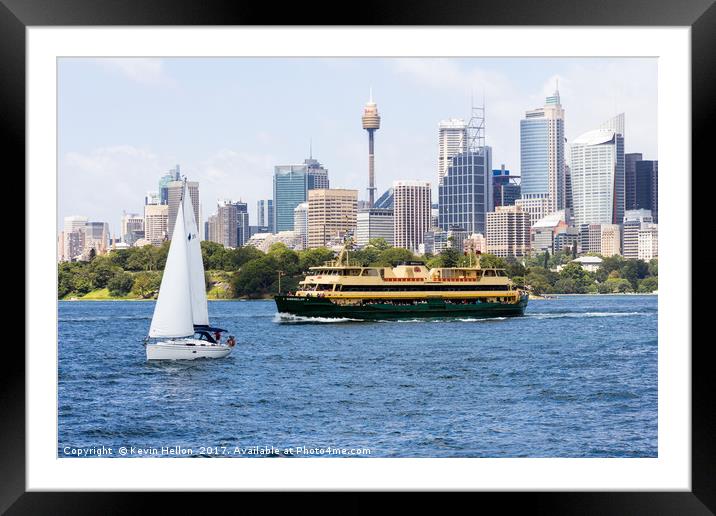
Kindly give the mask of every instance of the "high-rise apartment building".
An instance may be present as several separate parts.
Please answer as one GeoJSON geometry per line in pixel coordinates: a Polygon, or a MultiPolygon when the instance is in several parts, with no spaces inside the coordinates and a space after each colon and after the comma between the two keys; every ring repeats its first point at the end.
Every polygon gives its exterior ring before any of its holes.
{"type": "Polygon", "coordinates": [[[547,97],[543,107],[527,111],[524,119],[520,121],[521,190],[521,195],[524,199],[547,198],[547,214],[564,208],[566,203],[565,168],[565,154],[564,111],[561,105],[559,93],[557,89],[552,96],[547,97]]]}
{"type": "MultiPolygon", "coordinates": [[[[169,239],[171,240],[181,199],[184,181],[172,181],[167,184],[168,225],[169,239]]],[[[187,191],[190,196],[196,222],[197,222],[197,227],[201,227],[199,203],[199,182],[187,181],[187,191]]]]}
{"type": "Polygon", "coordinates": [[[300,236],[300,247],[302,250],[307,248],[308,238],[308,218],[309,202],[302,202],[294,210],[294,232],[298,238],[300,236]]]}
{"type": "Polygon", "coordinates": [[[639,258],[639,231],[653,223],[652,213],[648,210],[638,209],[640,210],[629,210],[625,212],[622,228],[623,235],[622,244],[624,258],[635,259],[639,258]]]}
{"type": "Polygon", "coordinates": [[[308,237],[307,248],[313,248],[325,246],[329,241],[342,238],[348,234],[355,234],[357,211],[357,190],[339,189],[317,189],[308,191],[308,237]]]}
{"type": "Polygon", "coordinates": [[[624,211],[624,162],[623,113],[603,124],[600,128],[586,133],[574,140],[571,146],[571,173],[575,223],[579,225],[586,224],[617,224],[622,220],[624,211]]]}
{"type": "Polygon", "coordinates": [[[528,214],[530,218],[530,224],[534,224],[545,217],[549,214],[549,200],[545,197],[539,197],[525,198],[523,197],[516,200],[514,205],[520,207],[520,209],[528,214]]]}
{"type": "Polygon", "coordinates": [[[357,212],[356,244],[360,246],[364,246],[368,244],[371,239],[380,238],[384,239],[389,245],[393,246],[394,236],[394,214],[393,209],[375,208],[357,212]]]}
{"type": "Polygon", "coordinates": [[[453,118],[439,122],[438,129],[438,184],[441,184],[453,157],[467,150],[468,140],[467,124],[465,120],[453,118]]]}
{"type": "Polygon", "coordinates": [[[601,227],[601,231],[600,254],[604,257],[609,257],[621,254],[621,226],[617,224],[603,224],[601,227]]]}
{"type": "Polygon", "coordinates": [[[519,257],[528,255],[530,251],[530,216],[518,206],[501,206],[494,209],[496,211],[487,213],[487,225],[486,242],[487,252],[502,257],[514,256],[519,257]]]}
{"type": "Polygon", "coordinates": [[[514,205],[516,200],[521,197],[520,176],[511,175],[509,170],[505,169],[503,164],[501,168],[492,171],[493,197],[493,203],[495,207],[502,206],[514,205]]]}
{"type": "Polygon", "coordinates": [[[163,241],[169,239],[168,221],[169,205],[153,204],[145,205],[144,212],[144,223],[145,239],[153,245],[157,246],[161,245],[163,241]]]}
{"type": "Polygon", "coordinates": [[[423,240],[425,233],[431,229],[431,187],[429,182],[416,180],[400,180],[393,182],[394,210],[394,246],[408,249],[416,253],[423,240]]]}

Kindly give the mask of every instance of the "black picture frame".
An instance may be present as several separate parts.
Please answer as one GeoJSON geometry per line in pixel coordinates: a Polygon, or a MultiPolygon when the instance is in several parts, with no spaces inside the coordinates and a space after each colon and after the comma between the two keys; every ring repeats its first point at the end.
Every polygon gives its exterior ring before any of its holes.
{"type": "MultiPolygon", "coordinates": [[[[713,0],[656,1],[640,0],[562,0],[523,2],[518,0],[430,2],[406,0],[341,4],[322,2],[277,4],[198,0],[0,0],[0,129],[6,150],[5,160],[17,171],[25,169],[25,74],[26,26],[192,25],[440,25],[691,26],[692,120],[692,168],[713,177],[708,128],[716,114],[713,97],[716,92],[716,9],[713,0]]],[[[714,514],[716,510],[716,420],[712,395],[716,390],[708,354],[713,338],[704,338],[678,344],[692,347],[692,488],[691,492],[483,493],[479,496],[497,501],[503,510],[526,505],[533,514],[714,514]]],[[[147,493],[25,493],[25,350],[13,345],[5,345],[0,374],[0,511],[9,514],[115,514],[147,511],[147,493]]],[[[190,512],[193,504],[204,504],[198,497],[175,493],[151,494],[167,513],[172,505],[180,505],[182,513],[190,512]]],[[[372,512],[375,506],[354,494],[347,495],[339,512],[372,512]]],[[[698,188],[704,201],[710,179],[702,178],[698,188]]],[[[303,505],[303,495],[291,499],[291,504],[303,505]]],[[[212,500],[212,507],[217,507],[227,495],[212,500]]],[[[412,496],[412,503],[421,504],[422,496],[412,496]]],[[[688,159],[679,174],[688,174],[688,159]]],[[[692,196],[694,205],[701,204],[692,196]]],[[[700,319],[692,316],[692,324],[700,319]]],[[[694,296],[692,306],[698,306],[694,296]]]]}

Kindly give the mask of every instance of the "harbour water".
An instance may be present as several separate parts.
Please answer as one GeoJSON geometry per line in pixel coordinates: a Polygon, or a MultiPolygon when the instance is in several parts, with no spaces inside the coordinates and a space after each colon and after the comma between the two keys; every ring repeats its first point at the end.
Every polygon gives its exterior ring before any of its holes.
{"type": "Polygon", "coordinates": [[[77,456],[79,450],[112,449],[108,456],[178,456],[208,456],[231,457],[267,456],[470,457],[657,457],[657,296],[627,296],[568,296],[530,302],[524,317],[504,319],[379,322],[279,320],[272,301],[217,301],[208,303],[211,322],[237,336],[237,346],[229,357],[215,361],[147,363],[142,342],[150,323],[154,302],[59,302],[58,457],[77,456]]]}

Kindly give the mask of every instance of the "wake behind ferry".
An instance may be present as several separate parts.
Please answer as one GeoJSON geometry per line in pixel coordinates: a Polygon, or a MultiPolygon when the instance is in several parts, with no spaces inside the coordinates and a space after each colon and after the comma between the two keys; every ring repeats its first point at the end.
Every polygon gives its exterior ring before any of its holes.
{"type": "Polygon", "coordinates": [[[471,259],[476,264],[466,267],[436,268],[429,269],[421,262],[406,262],[393,267],[368,267],[350,263],[346,245],[336,259],[322,266],[312,267],[296,292],[285,295],[276,295],[275,300],[279,314],[288,314],[301,317],[344,318],[363,320],[380,320],[424,318],[480,318],[522,316],[528,303],[528,293],[516,287],[502,268],[481,268],[479,254],[472,254],[471,259]]]}

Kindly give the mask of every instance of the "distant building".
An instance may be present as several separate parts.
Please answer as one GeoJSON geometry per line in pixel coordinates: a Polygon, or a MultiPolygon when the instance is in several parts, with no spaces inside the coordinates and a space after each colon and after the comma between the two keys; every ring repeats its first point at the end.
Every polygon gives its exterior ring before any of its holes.
{"type": "Polygon", "coordinates": [[[438,126],[438,184],[441,184],[449,166],[451,165],[453,157],[467,150],[468,138],[468,127],[465,119],[448,119],[440,122],[438,126]]]}
{"type": "Polygon", "coordinates": [[[463,250],[471,250],[475,252],[483,253],[487,252],[486,240],[484,235],[480,233],[473,233],[466,238],[463,242],[463,250]]]}
{"type": "Polygon", "coordinates": [[[638,232],[638,258],[645,261],[649,261],[655,258],[658,258],[658,224],[646,223],[638,232]]]}
{"type": "Polygon", "coordinates": [[[273,232],[274,224],[274,211],[273,202],[272,198],[267,200],[261,200],[257,201],[257,225],[261,227],[265,227],[269,228],[269,232],[273,232]]]}
{"type": "Polygon", "coordinates": [[[625,210],[633,210],[637,208],[636,201],[636,163],[644,158],[643,157],[642,153],[625,153],[624,157],[625,163],[625,210]]]}
{"type": "Polygon", "coordinates": [[[374,208],[389,209],[393,209],[393,204],[394,200],[393,193],[393,188],[389,188],[375,201],[374,208]]]}
{"type": "Polygon", "coordinates": [[[621,226],[617,224],[605,224],[601,226],[601,233],[600,254],[604,257],[609,257],[621,254],[621,226]]]}
{"type": "Polygon", "coordinates": [[[164,241],[168,239],[168,215],[169,205],[152,204],[154,205],[145,205],[144,214],[145,239],[153,245],[158,246],[164,241]]]}
{"type": "Polygon", "coordinates": [[[576,251],[579,247],[579,229],[569,226],[563,232],[559,232],[554,238],[554,249],[555,253],[564,251],[565,252],[576,253],[576,251]]]}
{"type": "Polygon", "coordinates": [[[571,261],[573,263],[577,263],[582,266],[582,268],[589,272],[595,272],[602,266],[603,260],[597,256],[583,256],[571,261]]]}
{"type": "Polygon", "coordinates": [[[122,241],[125,242],[131,246],[139,237],[138,233],[144,231],[144,219],[143,215],[131,213],[129,214],[125,213],[121,219],[120,234],[122,241]]]}
{"type": "Polygon", "coordinates": [[[510,175],[510,171],[505,169],[503,164],[501,168],[492,171],[493,197],[493,202],[495,207],[502,206],[514,205],[516,200],[521,197],[520,176],[510,175]]]}
{"type": "Polygon", "coordinates": [[[347,234],[355,234],[357,210],[357,190],[337,189],[316,189],[308,191],[308,239],[307,248],[323,247],[333,238],[341,238],[347,234]]]}
{"type": "Polygon", "coordinates": [[[521,198],[516,200],[514,205],[520,207],[520,209],[528,214],[530,219],[530,225],[534,224],[545,217],[549,214],[549,200],[545,197],[534,197],[530,198],[521,198]]]}
{"type": "Polygon", "coordinates": [[[464,247],[464,242],[468,235],[459,225],[446,230],[435,226],[431,231],[426,232],[422,246],[419,250],[423,254],[439,254],[449,248],[453,248],[462,254],[464,247]]]}
{"type": "MultiPolygon", "coordinates": [[[[527,111],[520,123],[521,184],[521,198],[530,200],[540,198],[547,199],[546,214],[564,209],[566,197],[565,182],[565,155],[564,110],[561,105],[559,91],[555,90],[552,96],[547,97],[543,107],[527,111]]],[[[537,221],[533,218],[533,223],[537,221]]]]}
{"type": "Polygon", "coordinates": [[[167,174],[161,177],[158,184],[158,198],[159,204],[169,204],[168,186],[170,182],[177,181],[181,180],[180,170],[180,166],[177,164],[175,168],[170,170],[167,174]]]}
{"type": "MultiPolygon", "coordinates": [[[[180,204],[184,181],[172,181],[167,184],[168,208],[168,229],[169,239],[171,239],[174,229],[179,206],[180,204]]],[[[191,200],[197,227],[201,227],[199,203],[199,182],[187,181],[187,190],[191,200]]]]}
{"type": "Polygon", "coordinates": [[[639,258],[639,231],[653,223],[653,219],[650,210],[627,210],[625,214],[623,222],[623,233],[622,246],[624,258],[635,259],[639,258]]]}
{"type": "Polygon", "coordinates": [[[601,253],[601,246],[602,224],[581,224],[579,227],[579,238],[580,240],[579,251],[584,254],[589,253],[601,253]]]}
{"type": "Polygon", "coordinates": [[[294,210],[294,232],[296,236],[301,238],[301,248],[302,250],[307,248],[308,238],[308,219],[309,203],[305,202],[299,204],[294,210]]]}
{"type": "Polygon", "coordinates": [[[144,204],[147,205],[153,205],[160,204],[160,198],[159,193],[149,191],[151,192],[147,192],[144,198],[144,204]]]}
{"type": "Polygon", "coordinates": [[[654,223],[658,223],[658,161],[642,160],[635,163],[635,183],[634,187],[635,191],[635,203],[633,209],[645,209],[651,211],[654,223]]]}
{"type": "Polygon", "coordinates": [[[530,217],[528,213],[516,205],[514,206],[504,206],[496,207],[494,212],[487,213],[487,227],[486,240],[487,252],[502,257],[514,256],[519,257],[528,255],[530,251],[530,217]]]}
{"type": "Polygon", "coordinates": [[[534,253],[543,253],[547,251],[553,254],[555,251],[555,242],[557,234],[565,232],[568,227],[566,220],[566,210],[563,209],[552,213],[533,224],[530,229],[531,251],[534,253]]]}
{"type": "Polygon", "coordinates": [[[371,239],[380,238],[384,239],[388,244],[392,246],[394,241],[394,214],[393,209],[375,208],[357,212],[356,244],[360,246],[364,246],[368,244],[371,239]]]}
{"type": "Polygon", "coordinates": [[[83,256],[89,256],[90,251],[93,249],[97,255],[104,254],[108,251],[108,246],[110,237],[109,226],[107,222],[98,222],[88,221],[82,230],[84,231],[84,243],[83,256]]]}
{"type": "Polygon", "coordinates": [[[585,133],[573,141],[571,148],[571,161],[570,165],[575,221],[576,225],[589,224],[617,224],[622,220],[624,209],[625,158],[624,153],[624,114],[620,115],[606,122],[598,129],[585,133]]]}
{"type": "Polygon", "coordinates": [[[396,247],[406,248],[414,252],[418,252],[418,247],[423,241],[425,233],[431,229],[431,187],[429,182],[416,180],[401,180],[393,182],[394,200],[394,243],[396,247]]]}
{"type": "Polygon", "coordinates": [[[302,238],[293,231],[282,231],[277,233],[259,233],[255,234],[247,241],[246,246],[254,247],[263,252],[267,252],[274,243],[281,243],[285,245],[290,249],[295,250],[301,250],[302,238]]]}

